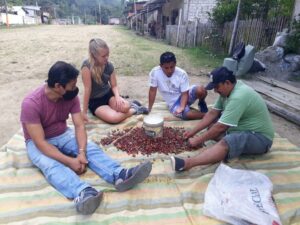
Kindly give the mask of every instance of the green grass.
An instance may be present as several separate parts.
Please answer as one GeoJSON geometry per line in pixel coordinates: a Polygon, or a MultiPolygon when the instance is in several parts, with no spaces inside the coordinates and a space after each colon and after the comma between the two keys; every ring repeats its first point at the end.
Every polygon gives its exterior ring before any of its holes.
{"type": "Polygon", "coordinates": [[[198,47],[194,47],[196,48],[186,48],[184,51],[192,61],[190,62],[196,66],[198,66],[210,68],[214,68],[222,65],[223,63],[223,59],[227,56],[224,54],[216,54],[206,48],[198,47]]]}
{"type": "Polygon", "coordinates": [[[16,25],[14,24],[9,26],[9,28],[7,28],[6,24],[0,24],[0,30],[6,30],[17,29],[21,29],[31,27],[42,26],[40,25],[16,25]]]}
{"type": "MultiPolygon", "coordinates": [[[[115,51],[115,55],[126,59],[124,65],[119,65],[122,69],[122,73],[125,75],[147,74],[154,66],[159,65],[159,58],[162,53],[166,51],[171,51],[176,55],[177,61],[177,65],[182,68],[189,71],[198,71],[202,68],[210,70],[214,68],[222,65],[224,56],[225,55],[215,54],[205,48],[181,48],[167,44],[165,41],[158,40],[144,36],[137,35],[134,30],[131,30],[124,26],[115,26],[114,29],[118,32],[122,34],[122,39],[118,40],[114,39],[114,43],[118,43],[113,48],[115,51]],[[133,72],[133,64],[137,73],[133,72]]],[[[120,60],[116,60],[117,64],[121,64],[120,60]]]]}

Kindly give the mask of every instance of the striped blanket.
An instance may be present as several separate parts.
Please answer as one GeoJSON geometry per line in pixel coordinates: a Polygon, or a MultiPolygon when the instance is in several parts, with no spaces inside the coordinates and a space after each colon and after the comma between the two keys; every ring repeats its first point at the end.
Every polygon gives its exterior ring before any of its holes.
{"type": "MultiPolygon", "coordinates": [[[[113,186],[104,181],[90,170],[80,177],[98,189],[104,191],[104,197],[100,206],[94,214],[90,216],[77,215],[72,200],[67,199],[48,184],[41,172],[31,164],[27,157],[23,137],[20,131],[4,146],[0,150],[0,224],[113,224],[144,225],[153,224],[157,225],[164,224],[194,224],[209,225],[224,224],[223,222],[204,216],[202,211],[205,191],[210,180],[218,164],[193,168],[189,171],[177,174],[172,171],[168,155],[154,154],[150,156],[138,155],[132,157],[110,145],[102,147],[111,157],[117,160],[125,167],[131,167],[146,159],[153,161],[153,168],[150,177],[133,189],[123,193],[116,192],[113,186]]],[[[272,148],[268,155],[243,157],[227,163],[231,167],[258,171],[268,176],[274,184],[274,198],[283,224],[300,224],[300,149],[277,135],[272,148]]],[[[94,118],[92,119],[94,123],[87,125],[88,137],[92,140],[99,142],[111,130],[141,125],[143,116],[134,116],[117,125],[108,125],[94,118]]],[[[169,114],[164,103],[158,103],[154,105],[153,113],[159,113],[166,118],[165,125],[169,126],[190,128],[196,121],[180,121],[169,114]]],[[[180,156],[193,156],[202,150],[198,150],[194,152],[183,152],[180,156]]]]}

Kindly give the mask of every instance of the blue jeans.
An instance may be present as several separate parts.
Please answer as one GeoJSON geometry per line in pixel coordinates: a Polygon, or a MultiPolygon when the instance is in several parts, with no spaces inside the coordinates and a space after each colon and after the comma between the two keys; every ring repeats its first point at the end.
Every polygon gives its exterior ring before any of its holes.
{"type": "MultiPolygon", "coordinates": [[[[31,139],[26,141],[26,145],[28,155],[33,164],[39,168],[43,173],[48,182],[66,197],[72,199],[78,196],[81,191],[87,187],[92,186],[81,180],[77,174],[71,169],[65,165],[45,155],[39,150],[31,139]]],[[[88,162],[88,167],[110,184],[115,184],[114,183],[122,169],[121,165],[105,154],[99,146],[92,142],[88,142],[87,147],[87,152],[86,154],[88,162]]],[[[69,127],[62,135],[47,139],[47,142],[57,147],[62,153],[71,157],[76,157],[78,154],[78,148],[76,139],[73,131],[69,127]]]]}

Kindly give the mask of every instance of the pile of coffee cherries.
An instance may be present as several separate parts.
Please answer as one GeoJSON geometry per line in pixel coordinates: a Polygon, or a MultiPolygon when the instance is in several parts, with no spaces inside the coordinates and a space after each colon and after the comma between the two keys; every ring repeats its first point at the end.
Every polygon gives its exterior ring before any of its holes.
{"type": "Polygon", "coordinates": [[[112,144],[120,150],[124,151],[134,156],[139,153],[145,155],[149,155],[153,153],[173,154],[177,154],[184,151],[190,151],[195,150],[187,144],[187,140],[183,138],[184,128],[178,127],[163,127],[163,137],[159,137],[153,138],[146,135],[142,127],[135,127],[122,130],[115,130],[110,133],[106,138],[101,139],[100,143],[105,146],[106,145],[112,144]]]}

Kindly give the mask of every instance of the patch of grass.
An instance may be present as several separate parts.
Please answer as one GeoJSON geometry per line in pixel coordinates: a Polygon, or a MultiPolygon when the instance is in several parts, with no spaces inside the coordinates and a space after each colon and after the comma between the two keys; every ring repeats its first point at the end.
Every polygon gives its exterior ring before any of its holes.
{"type": "Polygon", "coordinates": [[[228,56],[224,55],[226,54],[217,54],[212,52],[205,48],[199,47],[197,47],[193,48],[188,48],[184,49],[184,51],[192,61],[190,62],[196,66],[206,67],[211,69],[217,67],[221,66],[223,63],[223,59],[228,56]]]}
{"type": "Polygon", "coordinates": [[[143,36],[136,35],[134,31],[130,30],[126,27],[122,26],[114,26],[113,29],[120,33],[120,39],[114,39],[114,46],[112,46],[112,57],[118,56],[114,58],[115,62],[115,65],[119,67],[122,74],[129,76],[134,75],[148,74],[153,67],[159,65],[159,58],[162,53],[166,51],[171,51],[180,57],[180,49],[176,47],[168,45],[163,42],[143,36]]]}
{"type": "Polygon", "coordinates": [[[123,74],[129,76],[129,75],[148,74],[153,67],[159,65],[159,58],[162,53],[166,51],[171,51],[176,55],[177,61],[177,65],[192,74],[198,74],[201,69],[205,68],[209,70],[222,65],[224,56],[225,55],[215,54],[204,48],[180,48],[175,46],[169,45],[165,42],[143,36],[139,36],[133,31],[124,26],[114,26],[113,29],[120,33],[123,39],[113,41],[118,45],[117,49],[113,47],[115,53],[111,55],[117,55],[119,56],[116,62],[121,69],[123,74]],[[122,57],[123,55],[124,63],[120,62],[121,55],[122,57]]]}

